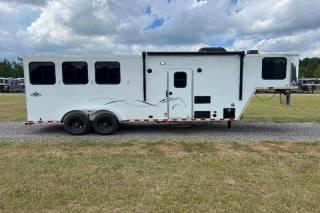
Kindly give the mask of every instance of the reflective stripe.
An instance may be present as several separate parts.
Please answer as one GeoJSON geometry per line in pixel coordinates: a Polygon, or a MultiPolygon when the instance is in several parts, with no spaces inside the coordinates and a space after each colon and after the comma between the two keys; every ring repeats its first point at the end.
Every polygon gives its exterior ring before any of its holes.
{"type": "Polygon", "coordinates": [[[206,118],[201,118],[197,119],[193,118],[191,119],[136,119],[125,121],[123,122],[192,122],[194,121],[199,122],[203,121],[207,122],[211,122],[228,121],[235,121],[235,119],[224,119],[206,118]]]}
{"type": "Polygon", "coordinates": [[[24,124],[26,125],[39,124],[55,124],[60,123],[62,122],[56,121],[28,121],[24,124]]]}

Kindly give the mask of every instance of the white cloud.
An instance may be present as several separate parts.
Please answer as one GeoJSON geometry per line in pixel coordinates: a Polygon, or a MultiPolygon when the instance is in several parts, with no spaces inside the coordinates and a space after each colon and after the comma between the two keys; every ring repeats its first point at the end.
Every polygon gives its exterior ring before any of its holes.
{"type": "Polygon", "coordinates": [[[26,5],[39,6],[43,6],[50,0],[0,0],[0,3],[2,3],[2,2],[7,4],[18,5],[16,4],[21,5],[26,5]]]}
{"type": "Polygon", "coordinates": [[[293,52],[302,53],[302,57],[307,57],[309,55],[315,55],[319,53],[320,47],[320,29],[316,29],[318,30],[312,30],[304,32],[301,32],[293,35],[287,36],[283,36],[275,38],[269,39],[264,39],[258,42],[253,48],[262,50],[268,52],[272,51],[281,52],[293,52]]]}
{"type": "MultiPolygon", "coordinates": [[[[7,51],[12,53],[27,52],[65,52],[69,53],[88,52],[137,53],[143,50],[195,50],[199,47],[208,45],[211,41],[228,40],[234,40],[234,44],[227,48],[241,50],[256,48],[265,51],[298,52],[305,56],[320,56],[319,34],[320,28],[320,5],[318,0],[267,0],[263,1],[257,0],[240,0],[236,1],[226,0],[172,0],[169,4],[167,0],[54,0],[50,1],[46,0],[33,1],[29,0],[0,0],[0,14],[10,14],[14,16],[23,14],[23,7],[28,6],[41,8],[41,15],[26,28],[15,32],[10,37],[19,40],[19,42],[11,42],[1,36],[0,42],[6,41],[6,45],[0,44],[7,51]],[[144,30],[158,19],[164,20],[151,30],[144,30]],[[145,15],[145,9],[150,6],[151,13],[145,15]]],[[[6,22],[0,18],[0,27],[6,22]]],[[[11,30],[3,28],[7,33],[11,30]]]]}
{"type": "Polygon", "coordinates": [[[3,15],[8,14],[15,14],[19,11],[12,5],[11,5],[4,3],[0,1],[0,20],[2,16],[3,18],[3,15]]]}
{"type": "Polygon", "coordinates": [[[320,6],[318,0],[310,0],[306,1],[300,0],[268,0],[264,1],[256,0],[241,0],[239,3],[232,17],[235,24],[243,26],[238,30],[242,30],[244,34],[272,34],[270,35],[287,33],[309,29],[319,28],[320,26],[319,22],[320,18],[320,6]]]}

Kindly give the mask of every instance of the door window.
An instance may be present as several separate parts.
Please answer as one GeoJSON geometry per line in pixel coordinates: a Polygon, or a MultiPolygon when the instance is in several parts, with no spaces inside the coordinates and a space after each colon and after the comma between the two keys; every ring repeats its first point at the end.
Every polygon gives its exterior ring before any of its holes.
{"type": "Polygon", "coordinates": [[[175,72],[174,77],[174,87],[177,88],[185,88],[187,85],[187,76],[186,72],[175,72]]]}

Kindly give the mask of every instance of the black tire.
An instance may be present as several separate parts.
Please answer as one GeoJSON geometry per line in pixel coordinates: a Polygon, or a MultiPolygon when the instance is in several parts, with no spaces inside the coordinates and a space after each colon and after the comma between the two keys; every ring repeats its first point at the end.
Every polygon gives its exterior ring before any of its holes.
{"type": "Polygon", "coordinates": [[[84,114],[77,112],[73,113],[71,113],[66,116],[64,120],[64,129],[69,133],[73,135],[83,135],[89,132],[90,128],[90,122],[88,116],[87,116],[84,114]]]}
{"type": "Polygon", "coordinates": [[[92,127],[94,131],[98,134],[103,135],[109,135],[114,133],[119,127],[119,122],[115,116],[109,113],[103,113],[96,116],[92,123],[92,127]]]}

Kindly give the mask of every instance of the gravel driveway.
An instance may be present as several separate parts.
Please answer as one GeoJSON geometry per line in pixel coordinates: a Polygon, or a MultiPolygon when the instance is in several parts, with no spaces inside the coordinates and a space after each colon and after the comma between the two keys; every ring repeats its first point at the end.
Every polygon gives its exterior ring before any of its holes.
{"type": "Polygon", "coordinates": [[[85,136],[71,136],[64,132],[63,126],[59,125],[27,126],[21,123],[13,122],[0,122],[0,141],[19,141],[23,142],[34,141],[45,141],[58,140],[58,141],[79,139],[83,140],[88,139],[108,141],[114,140],[119,141],[137,140],[140,141],[157,141],[161,140],[170,141],[177,140],[181,141],[194,140],[240,141],[250,141],[254,142],[269,141],[320,141],[320,124],[308,123],[238,123],[229,131],[226,126],[220,123],[208,124],[200,124],[184,125],[180,124],[170,125],[125,125],[117,134],[110,136],[100,136],[93,133],[85,136]]]}

